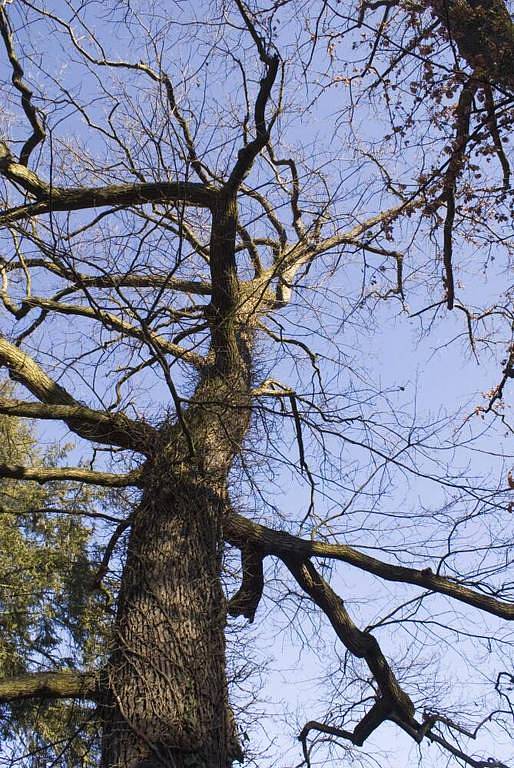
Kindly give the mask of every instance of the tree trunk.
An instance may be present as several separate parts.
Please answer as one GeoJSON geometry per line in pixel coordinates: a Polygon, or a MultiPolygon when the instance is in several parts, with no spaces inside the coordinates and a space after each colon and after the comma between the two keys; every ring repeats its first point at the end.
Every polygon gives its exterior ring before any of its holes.
{"type": "Polygon", "coordinates": [[[233,459],[238,452],[249,425],[249,356],[244,354],[240,367],[233,361],[234,376],[206,375],[197,388],[194,400],[180,422],[161,428],[161,441],[144,470],[144,493],[134,516],[120,592],[113,653],[107,668],[106,701],[104,706],[102,768],[225,768],[241,756],[228,700],[225,660],[226,603],[220,581],[223,540],[223,517],[227,500],[227,480],[233,459]]]}
{"type": "Polygon", "coordinates": [[[149,482],[134,520],[120,595],[114,652],[109,665],[109,699],[105,715],[102,767],[107,768],[225,768],[233,762],[235,742],[228,703],[225,669],[225,601],[220,582],[223,497],[198,474],[180,469],[176,471],[162,461],[149,472],[149,482]]]}
{"type": "Polygon", "coordinates": [[[213,211],[210,261],[213,290],[209,313],[212,365],[203,371],[188,409],[178,414],[176,424],[165,424],[160,431],[161,441],[146,467],[143,497],[134,518],[120,592],[113,653],[107,668],[106,702],[104,707],[102,768],[226,768],[241,756],[229,707],[225,666],[225,638],[226,606],[220,579],[223,538],[222,528],[229,472],[235,455],[239,452],[250,422],[251,353],[253,337],[250,320],[255,309],[250,300],[241,303],[235,258],[236,197],[230,196],[213,211]]]}

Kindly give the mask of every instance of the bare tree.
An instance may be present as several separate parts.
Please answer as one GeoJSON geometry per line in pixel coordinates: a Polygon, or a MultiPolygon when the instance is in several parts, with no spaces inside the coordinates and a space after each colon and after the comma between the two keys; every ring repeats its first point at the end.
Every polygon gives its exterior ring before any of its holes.
{"type": "MultiPolygon", "coordinates": [[[[441,417],[423,425],[396,411],[391,395],[359,378],[342,345],[358,320],[362,352],[367,327],[389,297],[405,309],[409,286],[416,297],[441,288],[436,257],[418,257],[420,238],[442,229],[443,297],[428,307],[460,307],[472,345],[477,344],[474,326],[492,320],[484,344],[506,345],[503,330],[513,311],[498,301],[479,317],[456,297],[452,250],[457,229],[456,198],[469,153],[473,99],[484,92],[485,104],[478,117],[504,167],[503,201],[511,183],[496,118],[497,105],[476,67],[488,68],[496,88],[511,88],[509,68],[492,48],[478,64],[457,18],[434,3],[432,25],[475,68],[471,78],[450,74],[461,87],[450,156],[407,190],[392,177],[379,151],[369,154],[355,140],[356,108],[374,102],[368,91],[347,102],[349,134],[336,143],[338,117],[330,130],[334,146],[322,147],[305,122],[309,103],[319,110],[328,87],[312,74],[326,59],[318,50],[325,39],[333,65],[335,40],[353,40],[366,26],[374,43],[363,67],[388,87],[393,81],[375,67],[374,57],[400,56],[385,68],[431,59],[419,49],[424,9],[371,2],[349,9],[322,3],[305,25],[302,9],[288,3],[252,9],[239,0],[226,5],[140,8],[131,3],[19,3],[0,6],[0,28],[10,75],[1,146],[4,334],[0,338],[0,363],[34,399],[1,399],[1,414],[59,422],[93,450],[80,467],[52,468],[1,465],[0,477],[43,483],[60,479],[134,491],[138,501],[114,531],[92,589],[99,588],[118,544],[128,534],[108,660],[99,670],[52,670],[0,681],[0,700],[85,698],[97,703],[103,768],[223,768],[244,757],[229,702],[225,658],[226,614],[254,621],[265,587],[267,557],[279,563],[279,611],[293,595],[296,611],[315,609],[327,619],[343,649],[341,665],[352,685],[323,721],[310,720],[299,733],[305,763],[311,763],[313,734],[360,746],[387,719],[419,743],[435,742],[453,759],[477,768],[504,762],[472,755],[458,739],[477,735],[486,722],[504,724],[513,715],[502,669],[495,688],[502,704],[486,711],[471,729],[430,701],[421,679],[411,691],[377,637],[382,627],[437,624],[434,596],[467,610],[472,624],[480,614],[511,621],[514,607],[506,573],[511,561],[507,472],[502,455],[496,481],[486,482],[451,466],[459,446],[475,445],[476,429],[470,422],[448,443],[452,422],[441,417]],[[384,582],[414,586],[372,625],[359,628],[330,580],[326,564],[345,563],[384,582]],[[396,521],[385,526],[387,484],[415,480],[439,488],[438,509],[405,509],[400,547],[396,521]],[[296,515],[281,514],[258,474],[284,482],[283,465],[291,466],[309,499],[296,515]],[[241,551],[241,585],[227,603],[222,586],[224,544],[241,551]],[[243,486],[275,517],[269,525],[244,512],[243,486]],[[384,287],[355,278],[369,257],[380,262],[372,271],[390,283],[384,287]],[[366,530],[380,556],[348,544],[366,530]],[[278,35],[281,13],[289,13],[287,31],[278,35]],[[352,139],[357,143],[346,161],[340,152],[352,139]],[[326,318],[339,307],[333,334],[326,318]]],[[[502,381],[489,398],[496,413],[513,368],[510,346],[502,381]]],[[[495,232],[495,244],[507,251],[511,243],[495,232]]],[[[474,634],[490,644],[495,641],[485,629],[474,634]]],[[[483,38],[490,41],[494,31],[483,21],[483,38]]],[[[509,15],[503,4],[484,13],[509,15]]],[[[494,45],[503,51],[511,44],[496,36],[494,45]]],[[[447,630],[465,634],[459,619],[447,630]]]]}

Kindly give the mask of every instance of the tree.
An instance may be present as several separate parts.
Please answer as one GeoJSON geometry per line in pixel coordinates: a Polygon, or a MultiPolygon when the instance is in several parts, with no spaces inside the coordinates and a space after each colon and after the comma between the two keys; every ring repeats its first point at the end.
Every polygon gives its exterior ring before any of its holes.
{"type": "MultiPolygon", "coordinates": [[[[466,707],[448,714],[429,700],[427,669],[415,684],[391,662],[377,637],[382,627],[437,624],[438,595],[476,615],[512,620],[514,610],[507,575],[512,545],[504,455],[494,483],[465,473],[461,456],[482,437],[471,414],[457,431],[453,417],[412,422],[400,408],[399,392],[374,387],[357,367],[387,298],[406,312],[407,294],[421,308],[414,314],[459,309],[472,348],[507,349],[502,378],[478,413],[492,424],[483,444],[509,426],[501,406],[513,365],[512,340],[504,337],[513,313],[507,298],[496,298],[481,312],[467,305],[454,277],[455,243],[491,244],[509,254],[510,243],[500,231],[512,201],[504,136],[511,120],[511,21],[504,3],[474,3],[471,30],[461,26],[462,5],[364,3],[358,8],[320,3],[311,20],[292,2],[251,9],[240,0],[217,6],[138,7],[131,3],[42,5],[24,0],[0,10],[0,29],[11,75],[0,155],[0,173],[4,182],[2,298],[9,325],[0,339],[0,363],[34,399],[2,398],[2,415],[61,423],[93,451],[77,468],[1,464],[0,477],[16,481],[72,482],[112,489],[134,489],[134,507],[118,524],[105,551],[95,588],[113,567],[112,554],[127,536],[108,659],[99,671],[67,669],[4,679],[0,687],[2,702],[16,702],[20,697],[95,701],[102,735],[101,768],[224,768],[243,757],[229,700],[225,659],[226,615],[255,620],[272,556],[279,564],[279,609],[288,595],[295,597],[295,614],[308,602],[327,618],[346,656],[341,661],[348,687],[323,721],[309,720],[300,733],[305,763],[310,764],[313,734],[361,747],[384,721],[391,721],[417,742],[438,744],[450,757],[474,767],[505,764],[473,755],[458,742],[466,707]],[[341,561],[383,581],[418,587],[412,599],[405,590],[372,626],[360,628],[330,582],[330,569],[341,561]],[[308,492],[307,508],[283,518],[258,473],[284,482],[283,465],[289,463],[308,492]],[[364,77],[376,77],[392,120],[399,179],[391,175],[386,151],[393,137],[365,128],[356,141],[357,109],[366,119],[378,98],[364,77]],[[336,84],[357,85],[366,87],[340,102],[329,147],[302,121],[309,103],[328,117],[324,99],[336,84]],[[391,484],[415,479],[440,489],[419,511],[407,493],[401,528],[385,525],[391,484]],[[241,585],[227,602],[222,586],[224,544],[241,551],[241,585]],[[474,189],[466,176],[480,175],[490,154],[499,157],[504,183],[474,189]],[[443,285],[437,258],[418,252],[442,230],[443,285]],[[253,494],[255,506],[275,512],[271,526],[241,511],[253,494]],[[440,116],[452,113],[448,160],[429,154],[449,133],[440,116]],[[413,97],[390,98],[409,68],[413,69],[413,97]],[[422,169],[401,143],[411,136],[423,155],[422,169]],[[353,75],[338,74],[340,40],[353,75]],[[380,558],[346,542],[352,535],[366,547],[383,548],[380,558]],[[344,292],[329,290],[337,275],[346,282],[344,292]],[[344,350],[358,330],[353,360],[344,350]],[[435,55],[443,68],[434,78],[435,55]],[[439,122],[427,128],[426,113],[439,122]],[[453,110],[446,104],[459,91],[453,110]]],[[[504,725],[513,714],[506,683],[512,676],[506,665],[495,681],[500,704],[480,714],[474,736],[488,723],[504,725]]]]}
{"type": "MultiPolygon", "coordinates": [[[[105,600],[91,593],[90,584],[95,575],[96,548],[91,543],[91,527],[84,524],[81,515],[100,497],[88,488],[78,491],[67,483],[49,483],[43,487],[33,483],[21,484],[5,479],[1,481],[0,526],[2,546],[0,564],[2,638],[0,644],[2,680],[15,678],[31,670],[44,669],[50,664],[57,680],[58,670],[98,664],[100,642],[106,639],[105,600]]],[[[64,756],[62,765],[86,764],[95,730],[91,731],[90,723],[92,711],[87,705],[76,705],[73,712],[60,701],[42,700],[36,703],[24,697],[22,684],[9,714],[7,705],[2,705],[2,734],[7,755],[18,741],[24,744],[26,753],[33,756],[31,765],[40,766],[64,756]],[[58,744],[53,753],[47,746],[58,744]]],[[[58,467],[64,457],[63,452],[49,449],[40,457],[35,447],[35,437],[18,418],[1,416],[0,424],[2,464],[29,465],[41,469],[58,467]]],[[[4,382],[1,395],[12,397],[13,388],[4,382]]]]}

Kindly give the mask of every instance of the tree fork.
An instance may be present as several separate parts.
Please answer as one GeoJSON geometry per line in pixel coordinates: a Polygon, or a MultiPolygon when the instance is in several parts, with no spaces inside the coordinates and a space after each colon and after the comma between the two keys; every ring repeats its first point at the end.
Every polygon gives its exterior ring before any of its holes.
{"type": "Polygon", "coordinates": [[[155,452],[145,465],[142,500],[134,515],[118,604],[114,645],[107,671],[108,689],[103,711],[104,726],[101,768],[162,768],[163,764],[179,768],[226,768],[242,757],[229,704],[225,665],[225,641],[226,603],[220,581],[223,544],[223,518],[227,509],[227,481],[232,461],[240,449],[249,425],[251,334],[242,332],[238,321],[239,289],[234,252],[237,211],[233,197],[213,213],[213,237],[211,245],[211,270],[213,278],[211,349],[212,365],[201,371],[195,394],[182,420],[162,426],[155,452]]]}

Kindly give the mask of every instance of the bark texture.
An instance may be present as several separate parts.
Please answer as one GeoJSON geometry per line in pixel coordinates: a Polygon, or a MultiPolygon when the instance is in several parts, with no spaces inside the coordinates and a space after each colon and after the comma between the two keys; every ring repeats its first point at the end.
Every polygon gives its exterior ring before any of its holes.
{"type": "Polygon", "coordinates": [[[84,698],[94,700],[99,696],[99,679],[95,673],[83,673],[69,670],[55,672],[30,673],[10,678],[4,678],[0,680],[0,703],[12,701],[19,701],[25,699],[51,699],[84,698]]]}
{"type": "MultiPolygon", "coordinates": [[[[165,424],[160,431],[160,439],[143,472],[143,496],[132,527],[119,602],[115,646],[108,669],[108,692],[104,713],[103,768],[225,768],[241,756],[229,706],[225,668],[225,640],[226,604],[220,581],[224,515],[227,509],[227,480],[234,457],[238,454],[249,425],[251,332],[238,317],[237,283],[231,278],[231,265],[225,261],[222,267],[227,291],[220,291],[212,310],[213,364],[203,372],[190,405],[173,424],[165,424]]],[[[214,241],[221,252],[224,234],[221,226],[214,241]]],[[[229,223],[228,236],[233,237],[233,225],[229,223]]]]}
{"type": "Polygon", "coordinates": [[[163,765],[181,768],[223,768],[230,763],[230,724],[225,673],[225,602],[219,579],[221,560],[221,500],[203,481],[199,473],[175,471],[163,465],[152,468],[152,476],[136,516],[130,540],[120,603],[115,652],[111,660],[109,685],[111,696],[104,741],[104,764],[110,768],[156,768],[163,765]]]}

